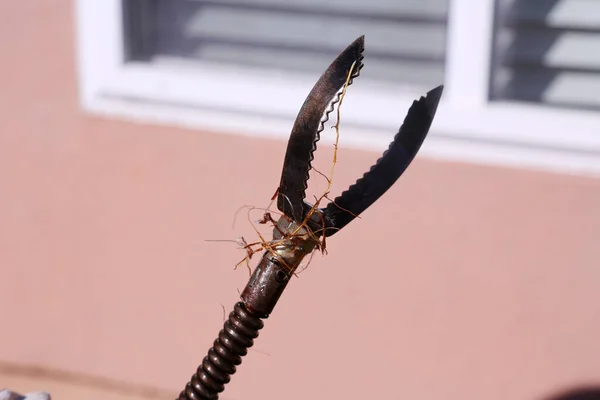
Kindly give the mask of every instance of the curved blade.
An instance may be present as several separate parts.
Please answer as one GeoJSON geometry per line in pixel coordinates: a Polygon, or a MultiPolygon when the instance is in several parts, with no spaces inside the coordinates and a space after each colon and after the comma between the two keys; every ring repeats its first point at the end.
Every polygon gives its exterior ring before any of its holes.
{"type": "Polygon", "coordinates": [[[417,101],[413,102],[403,123],[387,151],[382,156],[367,173],[332,202],[325,207],[323,211],[326,224],[325,236],[331,236],[350,222],[378,199],[391,187],[407,168],[418,152],[429,130],[437,109],[443,90],[443,86],[438,86],[417,101]]]}
{"type": "Polygon", "coordinates": [[[323,125],[328,119],[329,114],[337,103],[351,67],[356,62],[351,80],[359,75],[362,64],[364,45],[364,36],[361,36],[345,49],[333,62],[318,80],[308,96],[300,110],[292,129],[284,161],[282,174],[278,192],[277,208],[296,222],[302,221],[304,213],[304,200],[313,156],[320,133],[323,129],[323,125]]]}

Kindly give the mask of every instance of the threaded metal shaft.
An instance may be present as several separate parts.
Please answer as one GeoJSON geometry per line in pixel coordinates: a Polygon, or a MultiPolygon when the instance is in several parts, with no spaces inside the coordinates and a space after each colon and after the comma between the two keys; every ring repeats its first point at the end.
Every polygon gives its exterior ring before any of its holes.
{"type": "Polygon", "coordinates": [[[234,307],[213,345],[184,390],[179,395],[178,400],[215,400],[224,389],[224,385],[230,381],[230,376],[236,372],[236,366],[241,364],[243,356],[247,355],[247,349],[254,344],[253,340],[258,337],[259,331],[264,325],[260,317],[248,310],[243,302],[238,302],[234,307]]]}

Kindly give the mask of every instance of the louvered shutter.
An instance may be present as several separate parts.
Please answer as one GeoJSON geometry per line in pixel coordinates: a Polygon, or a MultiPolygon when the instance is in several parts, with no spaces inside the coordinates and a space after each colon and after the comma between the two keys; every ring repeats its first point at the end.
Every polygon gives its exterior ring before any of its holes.
{"type": "Polygon", "coordinates": [[[286,0],[221,0],[217,1],[183,0],[125,0],[128,53],[131,59],[159,60],[171,58],[256,68],[281,73],[288,71],[298,71],[319,74],[344,47],[361,34],[366,34],[368,77],[386,82],[431,87],[443,82],[448,0],[331,0],[327,1],[315,0],[292,1],[286,0]]]}
{"type": "Polygon", "coordinates": [[[492,99],[526,101],[575,108],[600,108],[600,0],[496,0],[496,23],[494,39],[494,50],[491,91],[492,99]]]}

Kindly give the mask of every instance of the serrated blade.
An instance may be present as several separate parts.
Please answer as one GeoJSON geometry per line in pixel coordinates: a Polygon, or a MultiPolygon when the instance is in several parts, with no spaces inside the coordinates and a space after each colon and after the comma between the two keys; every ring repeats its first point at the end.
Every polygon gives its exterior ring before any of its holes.
{"type": "Polygon", "coordinates": [[[299,222],[303,219],[305,205],[304,201],[311,164],[317,141],[330,112],[339,99],[340,92],[344,85],[351,67],[355,63],[351,80],[359,75],[362,64],[364,45],[364,36],[361,36],[346,48],[332,63],[315,84],[301,108],[293,126],[290,136],[284,161],[281,179],[278,191],[277,206],[279,210],[295,221],[299,222]],[[330,110],[326,109],[330,104],[330,110]]]}
{"type": "Polygon", "coordinates": [[[331,236],[342,228],[363,212],[386,192],[406,170],[418,152],[429,130],[435,115],[443,90],[443,84],[426,93],[427,95],[413,102],[402,125],[388,149],[376,163],[354,184],[336,198],[323,209],[324,218],[326,223],[325,236],[331,236]]]}

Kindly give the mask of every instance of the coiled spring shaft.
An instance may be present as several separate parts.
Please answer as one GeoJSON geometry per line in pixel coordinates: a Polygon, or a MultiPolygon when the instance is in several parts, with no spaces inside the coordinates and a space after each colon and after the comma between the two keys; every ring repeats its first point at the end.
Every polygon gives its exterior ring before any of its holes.
{"type": "Polygon", "coordinates": [[[282,216],[278,221],[274,231],[274,238],[276,245],[263,255],[241,295],[241,300],[234,307],[213,345],[193,376],[179,396],[177,400],[215,400],[230,380],[230,376],[236,372],[236,366],[241,365],[242,357],[247,354],[247,349],[252,346],[264,325],[262,320],[270,315],[293,274],[304,257],[312,252],[317,243],[314,234],[309,234],[306,228],[282,216]]]}
{"type": "Polygon", "coordinates": [[[247,349],[253,345],[253,340],[257,338],[264,325],[262,319],[246,308],[243,302],[238,302],[234,307],[213,345],[193,376],[179,396],[178,400],[194,400],[198,399],[209,400],[218,399],[218,394],[224,390],[224,386],[230,381],[230,376],[236,372],[236,366],[241,365],[242,357],[247,354],[247,349]]]}

